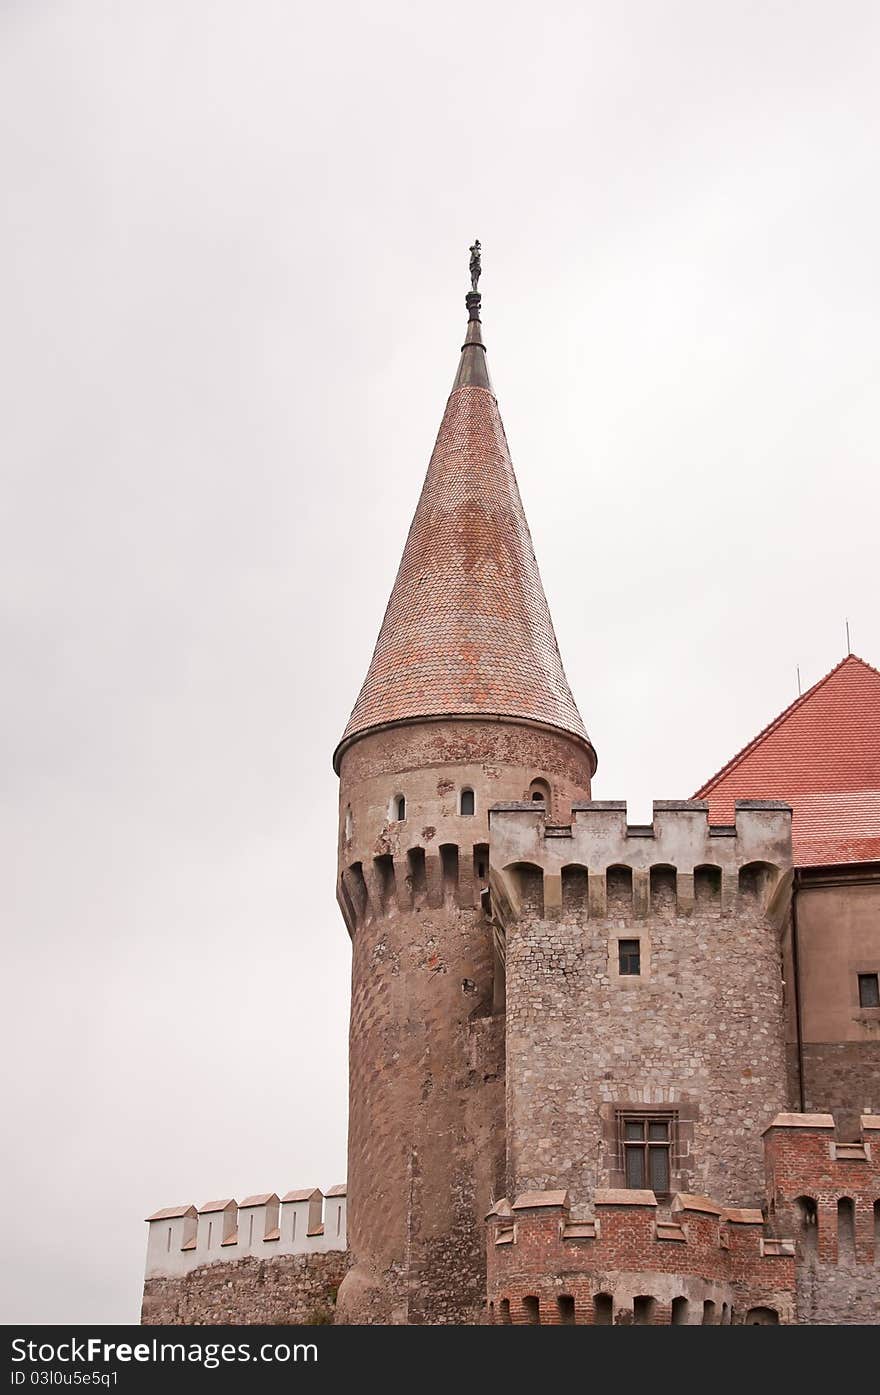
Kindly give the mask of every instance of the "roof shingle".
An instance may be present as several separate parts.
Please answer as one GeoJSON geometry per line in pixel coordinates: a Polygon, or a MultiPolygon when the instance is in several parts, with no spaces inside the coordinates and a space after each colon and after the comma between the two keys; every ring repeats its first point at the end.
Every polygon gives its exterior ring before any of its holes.
{"type": "MultiPolygon", "coordinates": [[[[559,728],[590,744],[565,676],[495,396],[488,387],[474,385],[474,374],[461,369],[449,398],[367,676],[333,760],[336,769],[343,750],[357,737],[387,724],[427,718],[491,715],[530,721],[559,728]]],[[[461,358],[486,353],[472,324],[461,358]]]]}
{"type": "Polygon", "coordinates": [[[880,859],[880,673],[855,655],[850,655],[795,701],[695,793],[695,797],[709,799],[709,819],[712,824],[733,823],[735,799],[781,798],[793,805],[792,831],[794,862],[801,867],[880,859]]]}

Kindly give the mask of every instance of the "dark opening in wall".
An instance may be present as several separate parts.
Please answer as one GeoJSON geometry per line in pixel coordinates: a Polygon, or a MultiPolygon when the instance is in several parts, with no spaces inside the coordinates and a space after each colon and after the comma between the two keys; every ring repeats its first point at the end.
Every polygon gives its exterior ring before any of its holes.
{"type": "Polygon", "coordinates": [[[801,1252],[805,1257],[816,1255],[818,1246],[818,1207],[815,1199],[808,1196],[796,1197],[795,1204],[799,1226],[798,1241],[801,1252]]]}
{"type": "Polygon", "coordinates": [[[837,1209],[838,1263],[853,1263],[855,1259],[855,1208],[852,1198],[843,1197],[838,1200],[837,1209]]]}
{"type": "Polygon", "coordinates": [[[653,1297],[640,1295],[634,1298],[633,1309],[633,1319],[634,1325],[648,1325],[652,1323],[655,1309],[655,1301],[653,1297]]]}
{"type": "Polygon", "coordinates": [[[426,896],[426,878],[425,855],[424,849],[419,847],[408,850],[407,859],[409,869],[407,879],[410,886],[414,906],[423,903],[426,896]]]}
{"type": "Polygon", "coordinates": [[[695,903],[702,909],[719,909],[721,900],[722,877],[721,868],[715,865],[706,864],[694,868],[694,891],[695,903]]]}
{"type": "Polygon", "coordinates": [[[633,892],[632,871],[629,867],[619,866],[612,866],[607,869],[606,877],[607,910],[608,916],[615,915],[627,917],[631,916],[633,908],[633,892]]]}
{"type": "Polygon", "coordinates": [[[543,871],[540,867],[526,863],[518,863],[512,867],[522,915],[542,918],[544,913],[544,900],[543,871]]]}
{"type": "Polygon", "coordinates": [[[499,1311],[500,1324],[507,1325],[511,1324],[510,1305],[510,1299],[504,1298],[500,1300],[499,1311]]]}
{"type": "Polygon", "coordinates": [[[368,896],[365,878],[363,872],[362,863],[358,861],[350,865],[347,874],[347,878],[351,899],[354,905],[357,919],[363,921],[366,917],[368,906],[368,896]]]}
{"type": "Polygon", "coordinates": [[[381,908],[383,912],[391,910],[395,903],[395,877],[393,859],[389,854],[374,858],[374,868],[379,894],[381,908]]]}
{"type": "Polygon", "coordinates": [[[460,814],[463,816],[473,816],[475,812],[475,798],[474,791],[468,787],[461,790],[460,803],[460,814]]]}
{"type": "Polygon", "coordinates": [[[401,795],[396,795],[393,801],[393,819],[397,821],[405,821],[406,817],[406,801],[405,796],[401,795]]]}
{"type": "Polygon", "coordinates": [[[613,1325],[613,1296],[606,1293],[597,1293],[593,1298],[594,1318],[594,1325],[613,1325]]]}
{"type": "Polygon", "coordinates": [[[562,867],[561,879],[562,885],[562,902],[563,914],[582,914],[587,910],[588,902],[588,872],[585,867],[574,865],[562,867]]]}
{"type": "Polygon", "coordinates": [[[526,1296],[522,1299],[526,1325],[536,1325],[540,1324],[540,1314],[539,1301],[536,1296],[526,1296]]]}
{"type": "Polygon", "coordinates": [[[459,851],[457,845],[443,844],[440,848],[441,871],[442,885],[444,898],[452,899],[457,895],[459,875],[459,851]]]}
{"type": "Polygon", "coordinates": [[[650,892],[652,913],[663,919],[670,919],[675,916],[677,908],[677,873],[675,867],[658,865],[650,868],[650,892]]]}
{"type": "Polygon", "coordinates": [[[532,802],[544,804],[549,813],[551,799],[551,790],[548,782],[542,779],[534,779],[529,786],[529,797],[532,802]]]}
{"type": "Polygon", "coordinates": [[[569,1295],[558,1295],[557,1301],[559,1316],[559,1323],[562,1325],[571,1325],[575,1324],[575,1305],[574,1298],[569,1295]]]}
{"type": "Polygon", "coordinates": [[[880,1008],[880,973],[859,973],[858,977],[859,1005],[864,1008],[880,1008]]]}
{"type": "Polygon", "coordinates": [[[618,944],[618,972],[620,976],[639,976],[641,972],[641,958],[640,941],[636,939],[619,939],[618,944]]]}
{"type": "Polygon", "coordinates": [[[762,862],[754,862],[743,865],[739,871],[739,893],[742,901],[754,904],[762,908],[766,906],[775,880],[776,870],[770,864],[762,862]]]}
{"type": "Polygon", "coordinates": [[[706,1299],[703,1304],[703,1308],[702,1325],[717,1325],[717,1312],[715,1302],[706,1299]]]}
{"type": "Polygon", "coordinates": [[[779,1321],[777,1310],[767,1307],[754,1307],[748,1310],[745,1320],[745,1325],[778,1325],[779,1321]]]}
{"type": "Polygon", "coordinates": [[[673,1299],[671,1314],[671,1321],[673,1325],[687,1325],[689,1317],[689,1304],[688,1300],[685,1296],[681,1295],[673,1299]]]}
{"type": "Polygon", "coordinates": [[[489,862],[489,844],[476,844],[473,849],[474,865],[474,878],[481,888],[488,880],[489,862]]]}

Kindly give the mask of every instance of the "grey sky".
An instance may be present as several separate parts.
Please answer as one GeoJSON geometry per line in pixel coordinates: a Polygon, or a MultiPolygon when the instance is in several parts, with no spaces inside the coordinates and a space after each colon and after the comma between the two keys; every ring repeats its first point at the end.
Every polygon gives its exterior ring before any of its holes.
{"type": "Polygon", "coordinates": [[[878,423],[878,7],[873,3],[764,3],[354,4],[6,0],[0,6],[0,386],[3,778],[1,903],[6,951],[3,1319],[132,1322],[138,1314],[147,1212],[163,1204],[341,1181],[345,1172],[348,941],[334,902],[336,787],[329,760],[364,675],[453,374],[464,327],[468,243],[484,242],[484,327],[492,371],[569,679],[599,754],[597,797],[623,797],[645,818],[652,798],[685,796],[796,695],[842,657],[847,615],[857,653],[880,664],[877,594],[878,423]]]}

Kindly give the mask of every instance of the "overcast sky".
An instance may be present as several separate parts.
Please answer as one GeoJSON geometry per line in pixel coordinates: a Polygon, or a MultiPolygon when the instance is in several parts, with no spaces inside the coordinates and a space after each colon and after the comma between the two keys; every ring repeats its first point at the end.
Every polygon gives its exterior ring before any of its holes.
{"type": "Polygon", "coordinates": [[[880,10],[875,2],[742,0],[308,4],[287,0],[0,0],[0,362],[3,870],[0,887],[6,957],[3,1319],[10,1321],[136,1321],[149,1212],[161,1205],[339,1182],[345,1176],[348,939],[334,901],[337,784],[329,761],[365,673],[452,378],[465,323],[468,244],[484,242],[483,321],[492,372],[569,680],[600,757],[595,796],[626,798],[637,821],[657,798],[686,796],[796,695],[843,657],[848,616],[856,653],[880,664],[877,593],[880,10]]]}

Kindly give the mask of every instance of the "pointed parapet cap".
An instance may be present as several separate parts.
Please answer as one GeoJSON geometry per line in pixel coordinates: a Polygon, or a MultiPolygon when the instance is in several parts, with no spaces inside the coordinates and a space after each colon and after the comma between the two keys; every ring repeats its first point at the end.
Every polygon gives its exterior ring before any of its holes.
{"type": "Polygon", "coordinates": [[[728,1224],[747,1225],[764,1225],[765,1221],[764,1215],[760,1210],[752,1208],[725,1208],[723,1218],[728,1224]]]}
{"type": "Polygon", "coordinates": [[[301,1202],[309,1201],[315,1198],[319,1198],[324,1195],[319,1188],[307,1188],[287,1192],[281,1199],[282,1203],[301,1202]]]}
{"type": "Polygon", "coordinates": [[[563,1240],[593,1240],[599,1238],[598,1221],[592,1220],[570,1222],[563,1226],[562,1235],[563,1240]]]}
{"type": "Polygon", "coordinates": [[[724,1215],[724,1208],[709,1198],[698,1194],[678,1193],[675,1197],[672,1206],[673,1213],[684,1211],[700,1213],[720,1217],[724,1215]]]}
{"type": "Polygon", "coordinates": [[[681,1243],[687,1243],[687,1237],[681,1224],[673,1221],[664,1221],[658,1220],[656,1224],[656,1238],[661,1241],[669,1241],[681,1243]]]}
{"type": "Polygon", "coordinates": [[[822,1130],[834,1133],[835,1127],[833,1115],[829,1114],[787,1113],[781,1113],[776,1115],[764,1131],[763,1135],[774,1129],[799,1129],[822,1130]]]}
{"type": "Polygon", "coordinates": [[[863,1132],[880,1130],[880,1115],[868,1114],[860,1116],[860,1124],[863,1132]]]}
{"type": "Polygon", "coordinates": [[[198,1213],[196,1207],[192,1204],[188,1204],[183,1206],[171,1207],[161,1209],[144,1219],[148,1222],[167,1220],[185,1217],[196,1217],[198,1213]]]}
{"type": "Polygon", "coordinates": [[[204,1214],[227,1211],[231,1209],[236,1209],[237,1205],[235,1199],[223,1199],[207,1202],[197,1209],[199,1214],[204,1214]]]}
{"type": "Polygon", "coordinates": [[[329,1198],[334,1197],[347,1197],[347,1183],[342,1183],[332,1187],[324,1195],[329,1198]]]}
{"type": "Polygon", "coordinates": [[[782,1257],[793,1258],[796,1254],[795,1240],[770,1237],[760,1237],[760,1256],[777,1258],[782,1257]]]}
{"type": "Polygon", "coordinates": [[[507,1219],[511,1217],[512,1213],[512,1208],[508,1198],[504,1197],[499,1199],[487,1214],[485,1219],[488,1220],[495,1216],[507,1219]]]}
{"type": "Polygon", "coordinates": [[[552,1191],[532,1191],[521,1194],[513,1203],[513,1211],[530,1209],[549,1208],[565,1208],[568,1204],[568,1190],[554,1190],[552,1191]]]}
{"type": "Polygon", "coordinates": [[[274,1193],[258,1194],[248,1197],[239,1203],[239,1209],[244,1209],[250,1207],[255,1207],[267,1205],[273,1202],[279,1202],[278,1194],[274,1193]]]}
{"type": "Polygon", "coordinates": [[[613,1188],[615,1189],[598,1189],[594,1195],[594,1204],[597,1208],[601,1206],[618,1207],[622,1206],[639,1207],[656,1207],[658,1203],[654,1191],[649,1189],[613,1188]]]}

